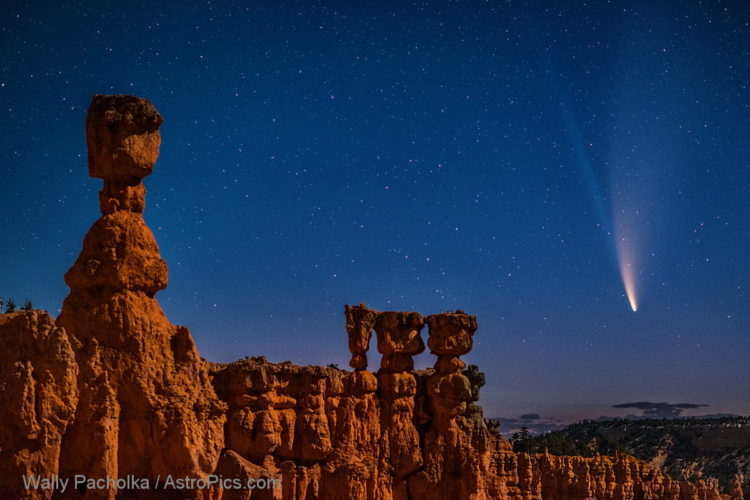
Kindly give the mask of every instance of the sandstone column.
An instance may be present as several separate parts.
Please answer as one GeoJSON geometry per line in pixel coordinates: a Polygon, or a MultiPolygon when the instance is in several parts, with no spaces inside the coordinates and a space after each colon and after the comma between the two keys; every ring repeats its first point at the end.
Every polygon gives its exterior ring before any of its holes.
{"type": "Polygon", "coordinates": [[[367,308],[363,303],[357,306],[345,306],[346,328],[349,341],[348,345],[352,356],[349,365],[357,371],[366,370],[368,364],[366,353],[369,348],[370,341],[378,312],[367,308]]]}
{"type": "MultiPolygon", "coordinates": [[[[201,477],[212,471],[223,442],[224,404],[218,400],[210,383],[206,366],[198,354],[189,331],[170,323],[153,296],[167,285],[167,266],[161,257],[154,236],[144,222],[145,190],[141,180],[151,173],[158,155],[162,118],[148,100],[122,95],[96,95],[89,109],[86,123],[89,175],[105,180],[100,196],[101,216],[85,236],[81,253],[64,278],[71,289],[57,321],[77,342],[80,400],[73,425],[63,439],[61,455],[61,475],[85,474],[94,478],[134,476],[153,480],[159,475],[201,477]]],[[[84,493],[86,497],[115,497],[115,490],[91,490],[84,493]]]]}
{"type": "Polygon", "coordinates": [[[455,443],[458,437],[456,433],[458,429],[453,425],[455,417],[465,412],[472,397],[471,382],[462,372],[466,365],[459,357],[470,352],[473,344],[473,336],[477,328],[476,318],[459,311],[455,313],[446,313],[428,316],[429,334],[428,345],[432,353],[438,356],[435,366],[435,374],[428,380],[428,393],[432,401],[434,425],[442,432],[447,433],[450,442],[455,443]]]}
{"type": "Polygon", "coordinates": [[[406,486],[404,478],[419,468],[423,463],[420,445],[420,438],[414,423],[415,399],[417,392],[417,380],[412,372],[414,365],[412,357],[426,349],[419,333],[424,326],[424,318],[417,312],[396,312],[391,311],[379,313],[374,326],[377,336],[377,348],[382,355],[381,366],[378,376],[382,402],[382,428],[388,433],[383,436],[384,451],[389,455],[394,479],[393,494],[394,498],[407,498],[406,486]]]}
{"type": "MultiPolygon", "coordinates": [[[[454,313],[445,313],[428,316],[426,320],[429,327],[428,345],[432,353],[438,356],[434,372],[427,380],[427,392],[432,420],[424,438],[425,469],[410,479],[411,496],[428,499],[451,499],[474,498],[481,491],[486,491],[487,466],[490,462],[490,451],[488,445],[488,431],[480,411],[471,411],[470,405],[475,396],[472,382],[462,371],[466,365],[459,357],[469,352],[472,346],[472,339],[477,327],[476,317],[468,315],[459,310],[454,313]]],[[[477,385],[481,385],[481,377],[473,373],[477,385]]]]}
{"type": "Polygon", "coordinates": [[[385,498],[390,489],[391,481],[378,457],[381,444],[381,405],[377,395],[378,381],[374,374],[367,370],[367,352],[379,312],[368,308],[363,304],[355,306],[345,306],[345,315],[349,349],[352,354],[350,365],[356,370],[345,374],[343,381],[343,391],[336,407],[334,432],[336,453],[331,473],[326,473],[322,481],[321,498],[346,499],[385,498]]]}
{"type": "Polygon", "coordinates": [[[743,490],[744,480],[744,476],[741,472],[734,475],[730,491],[731,500],[741,500],[744,495],[743,490]]]}

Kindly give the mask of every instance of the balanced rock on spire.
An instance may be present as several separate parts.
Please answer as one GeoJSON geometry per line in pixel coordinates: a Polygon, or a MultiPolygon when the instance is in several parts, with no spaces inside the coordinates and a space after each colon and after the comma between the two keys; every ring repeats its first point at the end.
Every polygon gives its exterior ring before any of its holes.
{"type": "MultiPolygon", "coordinates": [[[[80,368],[79,397],[75,420],[63,440],[60,458],[60,475],[67,478],[86,470],[93,476],[124,477],[128,475],[153,480],[160,475],[177,474],[187,477],[201,477],[213,471],[219,452],[224,445],[223,432],[225,405],[218,399],[210,382],[206,364],[199,356],[189,330],[169,323],[154,295],[167,286],[167,268],[154,237],[141,215],[145,206],[145,189],[141,180],[151,173],[159,153],[161,116],[148,100],[124,95],[108,96],[98,95],[93,98],[86,124],[90,176],[105,180],[100,196],[101,216],[85,236],[81,253],[64,278],[71,289],[56,323],[79,343],[76,356],[80,368]]],[[[113,498],[118,492],[111,490],[88,490],[87,496],[113,498]]]]}

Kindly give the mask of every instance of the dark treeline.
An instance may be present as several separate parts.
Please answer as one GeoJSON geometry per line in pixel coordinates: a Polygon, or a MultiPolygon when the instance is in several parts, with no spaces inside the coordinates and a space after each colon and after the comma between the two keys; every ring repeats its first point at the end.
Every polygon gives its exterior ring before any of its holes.
{"type": "MultiPolygon", "coordinates": [[[[5,313],[11,313],[17,311],[17,306],[15,302],[12,298],[8,298],[6,302],[0,301],[0,309],[5,313]]],[[[32,303],[29,299],[25,299],[24,303],[19,310],[28,312],[34,309],[32,303]]]]}

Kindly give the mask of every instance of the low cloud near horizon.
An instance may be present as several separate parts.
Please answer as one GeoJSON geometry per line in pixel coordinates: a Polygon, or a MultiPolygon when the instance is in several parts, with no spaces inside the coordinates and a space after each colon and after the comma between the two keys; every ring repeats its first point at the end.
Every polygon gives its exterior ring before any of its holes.
{"type": "Polygon", "coordinates": [[[643,411],[643,415],[629,415],[625,418],[641,417],[650,418],[675,418],[680,417],[683,411],[687,409],[693,409],[710,406],[706,404],[688,403],[682,403],[674,404],[663,402],[648,402],[644,401],[640,402],[625,403],[613,405],[612,408],[623,409],[627,409],[631,408],[643,411]]]}
{"type": "MultiPolygon", "coordinates": [[[[683,418],[682,411],[708,407],[711,405],[696,403],[675,403],[640,401],[613,405],[612,408],[621,409],[631,409],[640,410],[643,414],[629,414],[624,417],[608,416],[600,416],[594,420],[600,421],[612,420],[622,418],[637,420],[642,419],[683,418]]],[[[535,435],[561,429],[572,423],[571,421],[553,417],[544,417],[534,413],[528,413],[516,418],[510,417],[499,417],[495,418],[500,422],[500,433],[507,438],[511,438],[513,434],[525,427],[531,434],[535,435]]],[[[734,417],[739,415],[719,413],[717,414],[693,415],[692,418],[711,418],[734,417]]]]}
{"type": "Polygon", "coordinates": [[[554,430],[562,429],[568,423],[561,419],[549,418],[541,418],[539,414],[532,413],[522,415],[518,418],[500,417],[496,418],[500,423],[500,433],[507,438],[511,438],[514,433],[519,432],[524,426],[532,435],[542,434],[554,430]]]}

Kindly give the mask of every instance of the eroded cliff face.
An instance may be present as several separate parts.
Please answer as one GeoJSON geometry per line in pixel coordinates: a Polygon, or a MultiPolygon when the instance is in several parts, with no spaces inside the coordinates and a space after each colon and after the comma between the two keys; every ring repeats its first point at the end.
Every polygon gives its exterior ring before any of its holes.
{"type": "Polygon", "coordinates": [[[26,493],[21,480],[23,476],[55,474],[59,471],[59,458],[62,439],[73,420],[78,398],[78,367],[72,345],[64,330],[56,326],[54,321],[45,311],[32,311],[0,314],[0,402],[2,414],[0,418],[0,498],[23,498],[26,493]]]}
{"type": "Polygon", "coordinates": [[[282,477],[281,497],[285,500],[340,499],[514,500],[631,499],[706,500],[743,499],[739,480],[730,496],[719,494],[716,480],[674,481],[655,467],[629,456],[584,458],[514,453],[508,441],[488,429],[477,401],[484,378],[475,366],[466,367],[460,357],[471,350],[477,319],[460,311],[424,317],[414,312],[378,312],[361,305],[344,309],[354,372],[328,368],[269,363],[263,358],[247,358],[231,364],[214,364],[211,370],[218,395],[229,404],[226,446],[267,472],[282,477]],[[426,348],[420,333],[427,326],[429,349],[437,357],[434,370],[413,370],[412,356],[426,348]],[[382,365],[376,374],[367,371],[367,349],[374,330],[382,365]]]}
{"type": "MultiPolygon", "coordinates": [[[[425,316],[415,312],[375,311],[362,305],[344,308],[353,371],[268,362],[263,358],[248,358],[229,364],[210,364],[201,359],[188,329],[169,323],[154,295],[167,286],[167,269],[152,233],[144,222],[145,190],[141,179],[150,174],[158,156],[160,116],[149,101],[130,96],[94,96],[86,122],[90,175],[104,180],[99,202],[102,215],[85,236],[81,254],[64,277],[71,290],[56,321],[41,310],[0,315],[0,401],[5,411],[0,423],[0,498],[173,498],[321,500],[456,499],[644,499],[701,500],[721,498],[713,481],[674,482],[653,467],[626,456],[592,458],[513,454],[509,443],[488,429],[477,401],[484,378],[475,366],[466,367],[460,358],[471,350],[478,320],[462,311],[425,316]],[[204,478],[210,474],[227,479],[282,481],[271,489],[190,488],[175,490],[119,490],[115,488],[23,488],[22,476],[53,477],[58,474],[65,479],[79,473],[89,478],[146,478],[154,485],[156,478],[204,478]],[[414,370],[413,357],[427,348],[436,356],[434,370],[414,370]],[[381,360],[378,371],[368,371],[367,351],[374,331],[381,360]],[[422,336],[426,326],[427,346],[422,336]]],[[[731,498],[742,499],[742,480],[737,479],[731,498]]]]}

